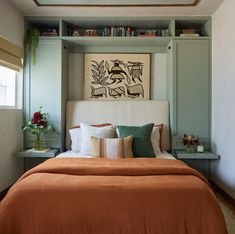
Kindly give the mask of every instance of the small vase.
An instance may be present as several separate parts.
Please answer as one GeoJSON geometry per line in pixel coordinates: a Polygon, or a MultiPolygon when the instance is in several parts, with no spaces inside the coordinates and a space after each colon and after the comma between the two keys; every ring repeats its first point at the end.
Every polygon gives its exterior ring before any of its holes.
{"type": "Polygon", "coordinates": [[[43,149],[42,144],[41,136],[41,132],[39,132],[35,134],[35,147],[34,147],[36,151],[41,151],[43,149]]]}
{"type": "Polygon", "coordinates": [[[195,146],[193,145],[187,145],[186,147],[186,151],[191,153],[195,152],[195,146]]]}

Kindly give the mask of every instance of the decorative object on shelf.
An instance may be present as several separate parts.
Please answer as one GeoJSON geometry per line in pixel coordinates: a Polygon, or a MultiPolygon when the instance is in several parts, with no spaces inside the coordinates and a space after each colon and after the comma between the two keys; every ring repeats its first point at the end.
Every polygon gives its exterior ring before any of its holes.
{"type": "Polygon", "coordinates": [[[73,31],[72,36],[80,36],[80,30],[78,28],[74,28],[73,31]]]}
{"type": "Polygon", "coordinates": [[[43,31],[41,35],[42,36],[48,37],[49,36],[58,36],[58,33],[56,29],[54,28],[52,29],[48,29],[47,31],[43,31]]]}
{"type": "Polygon", "coordinates": [[[42,108],[41,106],[39,111],[34,113],[32,118],[30,121],[26,122],[24,126],[22,127],[23,131],[27,131],[33,133],[31,134],[35,135],[35,146],[34,150],[38,151],[45,150],[42,145],[42,143],[41,134],[43,133],[47,134],[50,130],[51,131],[55,132],[56,130],[52,123],[51,125],[49,122],[50,117],[49,114],[50,113],[42,113],[42,108]]]}
{"type": "Polygon", "coordinates": [[[202,145],[198,145],[197,148],[197,152],[202,153],[204,152],[204,146],[202,145]]]}
{"type": "Polygon", "coordinates": [[[36,48],[37,50],[39,40],[40,32],[37,28],[30,28],[32,29],[28,29],[25,37],[25,43],[27,47],[28,45],[28,48],[32,56],[32,59],[34,65],[36,62],[36,48]]]}
{"type": "Polygon", "coordinates": [[[97,34],[96,29],[86,29],[84,33],[84,36],[97,36],[97,34]]]}
{"type": "Polygon", "coordinates": [[[31,153],[37,152],[38,153],[45,153],[51,150],[49,149],[51,148],[44,148],[40,150],[40,151],[35,149],[35,148],[31,149],[26,150],[26,152],[31,153]]]}
{"type": "Polygon", "coordinates": [[[85,100],[138,100],[149,99],[150,61],[150,54],[85,54],[85,85],[84,96],[85,100]]]}
{"type": "Polygon", "coordinates": [[[183,139],[182,137],[182,142],[186,147],[186,151],[191,152],[195,152],[196,148],[196,147],[199,143],[199,141],[198,137],[194,136],[195,135],[190,135],[184,134],[183,139]]]}

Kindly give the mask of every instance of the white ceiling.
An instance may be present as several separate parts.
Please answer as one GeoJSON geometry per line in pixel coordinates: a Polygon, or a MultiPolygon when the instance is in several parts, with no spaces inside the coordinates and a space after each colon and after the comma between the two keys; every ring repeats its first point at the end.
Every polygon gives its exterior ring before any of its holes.
{"type": "Polygon", "coordinates": [[[225,0],[201,0],[197,6],[189,7],[49,7],[43,6],[39,7],[35,4],[33,0],[9,0],[24,16],[161,16],[165,15],[167,16],[171,15],[175,16],[180,15],[190,16],[195,15],[212,15],[216,10],[225,0]]]}

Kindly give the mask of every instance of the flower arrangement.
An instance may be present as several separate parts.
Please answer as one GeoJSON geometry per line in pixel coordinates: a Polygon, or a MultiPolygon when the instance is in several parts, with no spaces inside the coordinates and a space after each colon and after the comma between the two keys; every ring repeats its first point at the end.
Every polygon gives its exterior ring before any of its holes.
{"type": "Polygon", "coordinates": [[[190,135],[184,134],[184,135],[182,139],[182,143],[186,146],[186,150],[190,152],[194,152],[195,151],[195,147],[199,144],[199,141],[198,137],[194,136],[195,135],[190,135]]]}
{"type": "Polygon", "coordinates": [[[42,107],[40,107],[39,111],[35,112],[31,120],[25,123],[25,124],[22,128],[23,131],[27,131],[33,133],[31,134],[35,135],[35,150],[39,150],[37,151],[43,150],[41,137],[41,133],[45,133],[46,134],[50,131],[56,131],[55,127],[51,124],[50,125],[49,120],[50,118],[49,113],[42,113],[42,107]]]}

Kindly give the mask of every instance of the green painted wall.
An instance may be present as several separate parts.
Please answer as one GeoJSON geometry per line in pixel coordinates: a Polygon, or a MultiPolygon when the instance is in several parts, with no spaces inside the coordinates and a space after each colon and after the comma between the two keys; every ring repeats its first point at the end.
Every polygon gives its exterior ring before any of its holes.
{"type": "Polygon", "coordinates": [[[170,101],[171,111],[171,127],[173,148],[182,148],[181,139],[184,133],[189,134],[195,134],[200,138],[202,143],[208,144],[210,140],[210,88],[209,47],[209,40],[202,40],[198,41],[192,40],[174,40],[171,49],[168,53],[169,63],[174,65],[168,68],[172,70],[169,74],[169,91],[168,96],[170,101]]]}
{"type": "MultiPolygon", "coordinates": [[[[25,62],[27,63],[26,68],[25,79],[26,83],[25,83],[27,92],[25,94],[25,101],[26,119],[30,119],[34,112],[38,110],[41,105],[43,108],[43,112],[49,112],[52,121],[59,133],[60,134],[52,133],[48,133],[44,138],[47,147],[58,148],[63,148],[64,143],[64,123],[65,101],[67,96],[66,79],[67,75],[66,72],[67,62],[66,49],[63,47],[65,46],[62,40],[40,40],[36,55],[36,65],[33,64],[30,58],[25,62]]],[[[27,133],[26,142],[26,147],[33,147],[34,137],[27,133]]]]}

